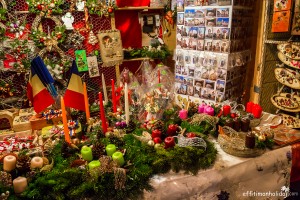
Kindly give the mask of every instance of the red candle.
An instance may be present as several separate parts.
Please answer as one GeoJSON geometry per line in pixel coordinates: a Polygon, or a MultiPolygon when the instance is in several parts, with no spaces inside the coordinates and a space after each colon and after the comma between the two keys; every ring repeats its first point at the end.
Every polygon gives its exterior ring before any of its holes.
{"type": "Polygon", "coordinates": [[[228,105],[224,105],[223,108],[223,115],[226,116],[230,114],[231,112],[231,107],[228,105]]]}
{"type": "Polygon", "coordinates": [[[252,109],[252,113],[255,118],[260,118],[262,113],[262,109],[260,105],[256,104],[254,104],[252,109]]]}
{"type": "Polygon", "coordinates": [[[104,108],[103,103],[102,93],[100,92],[99,91],[99,95],[100,111],[100,115],[102,123],[102,127],[103,133],[106,133],[107,131],[107,125],[106,121],[104,108]]]}
{"type": "Polygon", "coordinates": [[[170,148],[175,146],[175,142],[174,138],[169,136],[170,137],[166,137],[164,141],[165,145],[165,149],[170,148]]]}
{"type": "Polygon", "coordinates": [[[246,112],[251,113],[252,113],[252,109],[254,104],[253,102],[248,102],[246,105],[246,112]]]}
{"type": "Polygon", "coordinates": [[[112,99],[113,109],[113,113],[116,113],[117,111],[117,106],[116,102],[115,89],[114,81],[115,80],[111,79],[112,94],[112,99]]]}

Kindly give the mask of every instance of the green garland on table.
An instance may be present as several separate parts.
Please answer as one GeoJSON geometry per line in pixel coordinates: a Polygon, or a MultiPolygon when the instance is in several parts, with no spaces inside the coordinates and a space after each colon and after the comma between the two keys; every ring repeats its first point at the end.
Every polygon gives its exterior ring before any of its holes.
{"type": "MultiPolygon", "coordinates": [[[[45,200],[50,199],[81,199],[85,198],[98,199],[135,199],[140,198],[144,190],[151,190],[150,179],[154,174],[165,173],[172,169],[177,172],[181,170],[195,174],[197,173],[199,169],[204,169],[210,167],[215,161],[217,152],[212,143],[208,141],[206,150],[196,147],[175,147],[171,149],[158,148],[154,148],[135,139],[132,134],[128,134],[122,139],[113,137],[87,141],[85,144],[79,145],[79,149],[83,145],[97,141],[105,145],[110,143],[114,143],[118,145],[118,149],[122,150],[126,149],[126,153],[124,157],[127,163],[124,167],[126,170],[126,181],[124,189],[115,189],[114,177],[114,173],[105,173],[99,176],[92,175],[86,168],[71,168],[70,165],[76,158],[80,150],[75,150],[68,155],[64,151],[62,140],[53,149],[49,156],[54,159],[54,168],[49,172],[34,172],[28,187],[26,191],[22,193],[20,197],[15,197],[12,189],[10,187],[11,199],[41,199],[45,200]]],[[[146,129],[135,129],[134,133],[139,135],[146,129]]],[[[0,191],[5,191],[8,189],[0,186],[0,191]]]]}
{"type": "Polygon", "coordinates": [[[170,56],[171,54],[166,45],[164,45],[156,47],[152,46],[146,46],[142,48],[136,49],[128,49],[124,50],[124,55],[125,59],[141,58],[146,57],[153,59],[159,59],[163,60],[170,56]]]}

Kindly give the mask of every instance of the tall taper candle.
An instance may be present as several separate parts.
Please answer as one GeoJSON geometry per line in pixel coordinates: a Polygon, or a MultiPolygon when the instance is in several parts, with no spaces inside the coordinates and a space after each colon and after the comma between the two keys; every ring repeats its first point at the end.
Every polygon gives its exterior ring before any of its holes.
{"type": "Polygon", "coordinates": [[[106,85],[105,81],[104,74],[102,74],[102,83],[103,91],[105,106],[107,104],[108,100],[107,92],[106,85]]]}
{"type": "Polygon", "coordinates": [[[114,81],[115,80],[111,79],[112,94],[112,98],[113,108],[113,113],[116,113],[117,111],[116,99],[115,92],[115,86],[114,81]]]}
{"type": "Polygon", "coordinates": [[[128,126],[130,118],[129,117],[129,106],[128,91],[128,86],[126,82],[125,84],[125,90],[124,88],[125,92],[124,90],[125,100],[125,117],[126,123],[128,126]]]}
{"type": "Polygon", "coordinates": [[[87,122],[90,118],[89,102],[88,100],[87,89],[87,87],[85,81],[83,84],[84,96],[85,109],[86,113],[86,120],[87,122]]]}
{"type": "Polygon", "coordinates": [[[99,96],[100,110],[100,115],[102,123],[102,129],[103,133],[106,133],[107,131],[107,126],[106,122],[105,113],[103,105],[103,101],[102,94],[103,93],[99,92],[99,96]]]}
{"type": "Polygon", "coordinates": [[[62,118],[64,129],[65,141],[69,143],[70,143],[70,138],[68,126],[67,121],[67,117],[66,112],[65,105],[63,97],[61,97],[61,106],[62,114],[62,118]]]}

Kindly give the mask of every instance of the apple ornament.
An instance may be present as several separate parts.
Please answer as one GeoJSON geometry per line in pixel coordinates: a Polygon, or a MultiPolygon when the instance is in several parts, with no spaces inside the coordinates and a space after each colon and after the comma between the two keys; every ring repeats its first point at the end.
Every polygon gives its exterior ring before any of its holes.
{"type": "Polygon", "coordinates": [[[175,139],[174,138],[169,136],[170,137],[166,137],[164,141],[165,145],[165,149],[174,147],[175,145],[175,139]]]}
{"type": "Polygon", "coordinates": [[[178,129],[178,125],[174,124],[170,124],[168,127],[167,131],[167,135],[169,136],[173,136],[177,134],[176,133],[178,129]]]}
{"type": "Polygon", "coordinates": [[[157,137],[153,138],[153,140],[155,144],[159,144],[163,142],[162,141],[160,137],[157,137]]]}
{"type": "Polygon", "coordinates": [[[160,130],[156,129],[152,131],[152,137],[153,139],[157,137],[159,137],[160,138],[162,134],[162,132],[160,130]]]}

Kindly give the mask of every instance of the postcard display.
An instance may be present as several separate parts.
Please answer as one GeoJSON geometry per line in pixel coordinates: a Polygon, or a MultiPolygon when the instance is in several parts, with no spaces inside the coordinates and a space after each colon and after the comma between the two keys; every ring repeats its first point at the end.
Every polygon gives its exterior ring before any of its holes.
{"type": "Polygon", "coordinates": [[[177,0],[177,9],[178,13],[177,20],[176,53],[174,58],[176,62],[175,69],[175,83],[176,101],[180,104],[182,100],[187,99],[198,103],[203,102],[210,104],[211,103],[221,102],[227,99],[240,96],[243,88],[241,85],[244,81],[246,70],[246,63],[250,61],[251,55],[250,49],[251,43],[252,24],[253,19],[252,15],[253,11],[251,8],[256,0],[238,1],[233,2],[221,0],[219,2],[213,1],[185,1],[177,0]]]}

